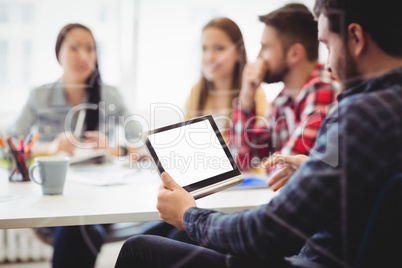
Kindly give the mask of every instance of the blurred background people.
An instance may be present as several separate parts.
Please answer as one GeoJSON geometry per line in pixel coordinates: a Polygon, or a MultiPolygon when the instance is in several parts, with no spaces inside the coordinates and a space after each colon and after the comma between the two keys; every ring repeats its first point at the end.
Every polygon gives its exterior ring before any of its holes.
{"type": "MultiPolygon", "coordinates": [[[[93,148],[107,149],[113,154],[122,153],[116,150],[117,146],[109,147],[109,135],[113,135],[119,121],[118,116],[127,117],[131,115],[118,91],[113,87],[103,84],[99,73],[95,40],[89,28],[80,24],[68,24],[62,28],[58,35],[55,48],[56,56],[63,70],[63,76],[55,82],[33,89],[17,120],[7,131],[8,136],[26,136],[30,133],[39,132],[41,136],[39,142],[33,149],[34,155],[53,154],[65,152],[73,156],[81,138],[84,144],[93,144],[93,148]],[[73,132],[79,123],[79,112],[86,107],[82,129],[83,137],[74,136],[73,132]]],[[[54,251],[52,261],[53,267],[93,267],[101,247],[105,240],[107,225],[70,226],[38,229],[37,233],[41,236],[52,236],[54,251]]],[[[131,142],[136,142],[140,137],[141,129],[137,122],[132,121],[124,126],[126,139],[131,142]]]]}
{"type": "MultiPolygon", "coordinates": [[[[232,101],[238,97],[240,92],[244,67],[247,63],[247,56],[242,33],[237,24],[229,18],[222,17],[213,19],[204,26],[201,35],[202,56],[201,69],[201,77],[191,90],[190,95],[187,100],[185,110],[185,118],[188,119],[198,116],[212,114],[227,143],[231,124],[232,108],[232,101]]],[[[256,90],[254,99],[256,104],[256,113],[261,116],[264,116],[267,109],[267,104],[266,97],[261,87],[256,90]]]]}

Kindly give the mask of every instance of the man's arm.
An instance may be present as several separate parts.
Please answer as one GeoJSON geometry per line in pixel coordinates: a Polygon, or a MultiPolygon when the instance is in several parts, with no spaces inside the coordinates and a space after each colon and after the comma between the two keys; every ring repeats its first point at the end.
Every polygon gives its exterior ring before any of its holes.
{"type": "Polygon", "coordinates": [[[248,210],[233,214],[227,214],[196,208],[189,208],[184,215],[184,225],[189,237],[201,245],[224,253],[228,253],[249,258],[255,258],[261,260],[270,260],[280,258],[298,253],[305,242],[313,233],[324,227],[327,222],[333,221],[339,210],[339,170],[335,169],[316,159],[312,159],[305,163],[295,174],[282,190],[278,196],[271,200],[271,202],[253,210],[248,210]]]}
{"type": "MultiPolygon", "coordinates": [[[[389,132],[384,131],[389,125],[378,123],[379,119],[372,116],[372,108],[359,104],[359,110],[355,106],[339,108],[326,118],[316,142],[315,152],[308,161],[301,165],[278,195],[268,203],[256,209],[243,211],[238,213],[228,214],[187,206],[184,216],[184,226],[189,237],[201,245],[223,252],[245,257],[268,261],[297,253],[305,242],[311,248],[336,262],[342,263],[339,256],[331,255],[326,247],[320,247],[311,236],[316,232],[328,230],[338,237],[347,226],[340,225],[338,230],[333,228],[344,219],[345,213],[355,221],[357,225],[353,226],[356,230],[364,231],[363,225],[368,214],[361,214],[361,209],[370,205],[379,188],[376,179],[384,177],[384,173],[390,172],[384,164],[391,161],[389,153],[393,145],[389,145],[389,141],[396,138],[387,136],[389,132]],[[366,147],[370,143],[370,150],[366,147]]],[[[330,243],[324,246],[337,246],[330,243]]]]}
{"type": "Polygon", "coordinates": [[[326,83],[321,81],[317,81],[310,86],[313,90],[310,91],[306,97],[304,103],[301,104],[300,118],[300,122],[292,133],[290,133],[290,137],[280,152],[285,155],[292,155],[301,154],[308,155],[311,149],[314,147],[317,134],[321,124],[328,113],[332,104],[336,101],[336,96],[337,92],[331,83],[326,83]]]}
{"type": "MultiPolygon", "coordinates": [[[[269,203],[253,210],[247,210],[231,214],[225,214],[214,211],[196,208],[194,199],[184,189],[178,186],[165,172],[162,177],[165,187],[161,188],[158,198],[158,208],[161,217],[169,223],[186,230],[187,234],[200,245],[208,247],[224,253],[228,253],[249,258],[255,258],[259,260],[273,260],[297,253],[305,241],[316,231],[321,229],[328,222],[333,220],[338,215],[339,207],[339,167],[333,167],[314,157],[302,165],[279,195],[269,203]]],[[[333,150],[340,150],[336,147],[327,149],[327,153],[331,154],[333,150]]]]}
{"type": "Polygon", "coordinates": [[[257,157],[261,159],[269,155],[271,140],[271,126],[266,118],[257,118],[255,106],[250,110],[246,110],[242,108],[241,103],[237,103],[235,99],[234,105],[234,109],[232,118],[233,122],[230,133],[230,147],[232,152],[236,157],[236,161],[239,167],[243,171],[247,171],[250,167],[252,157],[257,157]],[[259,121],[257,126],[257,121],[259,121]]]}

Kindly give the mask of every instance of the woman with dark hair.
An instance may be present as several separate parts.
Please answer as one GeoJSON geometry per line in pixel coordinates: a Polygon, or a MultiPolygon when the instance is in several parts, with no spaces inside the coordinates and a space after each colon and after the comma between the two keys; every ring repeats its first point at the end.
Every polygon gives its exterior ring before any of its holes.
{"type": "MultiPolygon", "coordinates": [[[[32,150],[34,155],[43,154],[55,154],[61,152],[66,152],[73,156],[76,146],[75,141],[82,137],[74,137],[72,133],[79,119],[78,115],[82,109],[86,107],[83,127],[83,143],[97,144],[96,148],[117,149],[108,147],[108,136],[119,121],[116,117],[127,117],[131,115],[118,91],[113,87],[103,84],[99,73],[95,40],[90,30],[82,24],[68,24],[62,28],[57,38],[55,50],[57,59],[63,69],[63,76],[55,82],[34,89],[15,124],[6,132],[10,136],[25,136],[33,132],[41,132],[41,137],[38,143],[32,150]]],[[[105,239],[106,225],[87,225],[85,226],[70,226],[51,228],[37,228],[37,234],[43,239],[52,238],[54,250],[52,264],[54,268],[63,267],[94,267],[97,255],[105,239]]],[[[134,143],[140,139],[140,127],[137,122],[128,122],[124,127],[127,141],[134,143]]]]}
{"type": "MultiPolygon", "coordinates": [[[[32,150],[34,155],[47,154],[54,154],[63,151],[73,155],[79,139],[84,138],[83,142],[91,142],[97,148],[109,149],[112,154],[117,153],[115,148],[109,148],[107,138],[116,126],[116,117],[122,116],[127,117],[131,115],[118,91],[113,87],[103,84],[99,73],[95,40],[91,32],[86,26],[79,24],[68,24],[61,29],[57,38],[55,49],[57,59],[63,69],[63,76],[54,83],[44,85],[32,90],[27,102],[15,123],[6,133],[10,136],[26,136],[30,133],[41,132],[40,140],[32,150]],[[85,118],[83,126],[82,137],[74,137],[73,133],[76,126],[78,115],[81,110],[85,110],[85,118]]],[[[135,122],[129,122],[125,127],[126,140],[134,143],[140,139],[140,126],[135,122]]]]}
{"type": "MultiPolygon", "coordinates": [[[[242,82],[242,76],[244,67],[247,62],[247,57],[243,37],[240,29],[236,23],[230,19],[225,17],[213,19],[204,26],[202,32],[202,66],[201,77],[199,81],[192,89],[189,97],[186,103],[185,118],[189,119],[194,117],[208,114],[212,114],[227,142],[229,126],[232,110],[232,101],[239,96],[242,82]]],[[[255,98],[257,113],[258,116],[264,116],[267,108],[267,101],[262,88],[258,88],[255,98]]]]}

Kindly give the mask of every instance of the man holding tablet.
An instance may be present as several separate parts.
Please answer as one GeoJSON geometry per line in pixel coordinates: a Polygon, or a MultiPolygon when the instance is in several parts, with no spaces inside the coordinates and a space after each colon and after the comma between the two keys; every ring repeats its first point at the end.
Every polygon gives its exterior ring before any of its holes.
{"type": "Polygon", "coordinates": [[[298,253],[297,259],[314,261],[332,267],[350,267],[354,265],[366,226],[375,200],[382,187],[392,175],[401,172],[402,154],[402,69],[402,20],[398,1],[383,0],[380,5],[375,1],[359,0],[316,0],[315,11],[318,20],[319,38],[329,49],[327,68],[339,78],[343,88],[338,98],[339,103],[337,109],[329,114],[321,127],[314,150],[318,153],[300,166],[277,196],[268,203],[256,209],[228,214],[196,208],[194,198],[174,181],[167,173],[161,174],[164,186],[160,189],[157,206],[163,219],[183,230],[201,246],[192,245],[154,236],[136,236],[127,241],[120,253],[115,267],[235,267],[254,267],[258,265],[266,267],[278,267],[273,263],[298,253]]]}

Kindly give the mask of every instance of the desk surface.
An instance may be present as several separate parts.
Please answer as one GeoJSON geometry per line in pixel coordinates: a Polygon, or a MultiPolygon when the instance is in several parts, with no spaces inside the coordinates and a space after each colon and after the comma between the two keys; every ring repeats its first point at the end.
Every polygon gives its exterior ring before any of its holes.
{"type": "MultiPolygon", "coordinates": [[[[7,172],[0,168],[0,229],[70,225],[77,225],[92,224],[160,220],[156,205],[156,198],[159,186],[161,182],[159,176],[149,170],[134,170],[126,180],[124,184],[107,186],[98,186],[79,183],[70,179],[72,175],[70,171],[68,173],[63,195],[42,195],[40,186],[32,182],[8,182],[7,172]]],[[[197,206],[217,210],[224,212],[235,212],[240,210],[254,208],[269,201],[276,194],[271,190],[266,189],[226,190],[197,200],[197,206]]]]}

